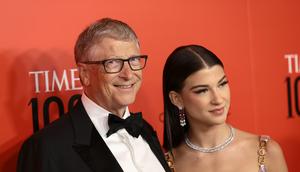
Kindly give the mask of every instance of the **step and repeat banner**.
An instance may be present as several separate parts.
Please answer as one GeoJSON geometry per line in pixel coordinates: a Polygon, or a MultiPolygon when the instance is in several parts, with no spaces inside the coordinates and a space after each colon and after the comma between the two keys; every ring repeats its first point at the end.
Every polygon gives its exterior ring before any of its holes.
{"type": "Polygon", "coordinates": [[[157,131],[161,142],[163,135],[162,71],[164,63],[168,55],[178,46],[189,44],[200,44],[215,52],[224,62],[231,88],[232,96],[232,105],[228,120],[235,127],[258,134],[268,134],[280,144],[284,152],[290,172],[300,171],[300,166],[297,158],[300,152],[300,29],[300,2],[296,0],[278,0],[272,1],[240,0],[226,1],[184,0],[140,1],[136,0],[114,1],[90,0],[46,0],[42,1],[28,0],[19,1],[11,0],[1,1],[0,10],[1,29],[0,34],[0,73],[1,77],[0,92],[0,171],[7,172],[15,171],[18,152],[23,141],[32,134],[58,118],[70,109],[79,97],[82,91],[73,54],[73,47],[79,33],[88,25],[98,19],[108,17],[121,20],[129,24],[137,32],[141,45],[142,53],[149,56],[142,86],[135,103],[130,107],[132,111],[142,111],[144,116],[154,127],[157,131]]]}

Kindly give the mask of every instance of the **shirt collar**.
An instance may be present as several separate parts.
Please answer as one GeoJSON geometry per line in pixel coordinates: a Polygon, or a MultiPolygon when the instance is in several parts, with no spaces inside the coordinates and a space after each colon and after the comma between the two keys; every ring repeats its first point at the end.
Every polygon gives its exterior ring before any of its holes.
{"type": "MultiPolygon", "coordinates": [[[[108,116],[110,112],[97,104],[89,98],[88,99],[87,95],[83,92],[81,99],[81,100],[86,111],[89,117],[94,125],[101,136],[106,138],[106,133],[107,133],[109,129],[108,122],[108,116]]],[[[122,118],[124,119],[131,115],[130,114],[128,107],[129,106],[127,106],[125,110],[125,112],[122,118]]]]}

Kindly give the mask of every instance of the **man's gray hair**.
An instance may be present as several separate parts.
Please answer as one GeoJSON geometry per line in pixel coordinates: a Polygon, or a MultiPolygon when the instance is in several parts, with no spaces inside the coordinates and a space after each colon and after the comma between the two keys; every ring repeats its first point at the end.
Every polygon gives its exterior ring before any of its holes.
{"type": "Polygon", "coordinates": [[[76,42],[74,50],[75,58],[76,63],[80,62],[84,60],[88,60],[89,52],[90,48],[97,44],[98,43],[104,38],[110,38],[118,40],[127,41],[134,41],[138,44],[136,45],[139,46],[139,42],[136,34],[130,26],[129,26],[125,23],[121,21],[109,18],[105,18],[98,20],[94,23],[93,23],[84,30],[79,36],[76,42]]]}

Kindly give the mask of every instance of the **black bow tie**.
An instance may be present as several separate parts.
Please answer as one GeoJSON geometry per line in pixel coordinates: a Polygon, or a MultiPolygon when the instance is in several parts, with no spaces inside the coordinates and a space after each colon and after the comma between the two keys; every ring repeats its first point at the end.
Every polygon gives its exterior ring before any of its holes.
{"type": "Polygon", "coordinates": [[[139,113],[133,114],[128,117],[125,119],[123,119],[113,114],[109,114],[108,119],[109,130],[108,131],[106,135],[108,137],[112,134],[116,132],[120,129],[125,128],[127,132],[133,136],[134,137],[138,138],[139,134],[140,135],[142,127],[143,127],[142,115],[139,111],[139,113]]]}

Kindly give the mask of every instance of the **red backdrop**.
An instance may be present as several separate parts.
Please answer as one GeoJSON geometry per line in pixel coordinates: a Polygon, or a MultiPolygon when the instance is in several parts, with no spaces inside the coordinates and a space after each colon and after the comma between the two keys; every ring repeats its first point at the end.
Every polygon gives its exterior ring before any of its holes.
{"type": "Polygon", "coordinates": [[[182,1],[178,0],[148,1],[129,0],[125,1],[77,0],[47,0],[43,1],[27,0],[21,1],[11,0],[1,2],[0,11],[1,30],[0,35],[0,73],[2,81],[0,85],[0,112],[1,116],[0,125],[0,171],[7,172],[14,171],[18,152],[21,144],[27,137],[33,133],[33,126],[42,128],[47,117],[52,121],[58,117],[60,113],[67,111],[71,97],[81,92],[73,56],[73,46],[78,35],[86,26],[97,19],[104,17],[110,17],[122,20],[132,26],[139,36],[142,47],[142,52],[149,55],[149,60],[144,73],[144,82],[135,104],[130,107],[134,111],[143,111],[144,116],[158,131],[159,136],[162,141],[162,113],[163,109],[161,83],[163,65],[166,58],[175,47],[185,44],[201,44],[215,52],[224,62],[226,71],[229,77],[232,91],[232,105],[229,120],[234,126],[257,134],[268,134],[281,144],[289,167],[289,171],[294,172],[300,171],[300,167],[297,163],[297,156],[300,152],[300,128],[299,87],[300,69],[299,65],[300,43],[300,2],[296,0],[277,0],[267,1],[249,0],[217,1],[192,0],[182,1]],[[38,117],[39,123],[33,122],[33,116],[38,117]]]}

